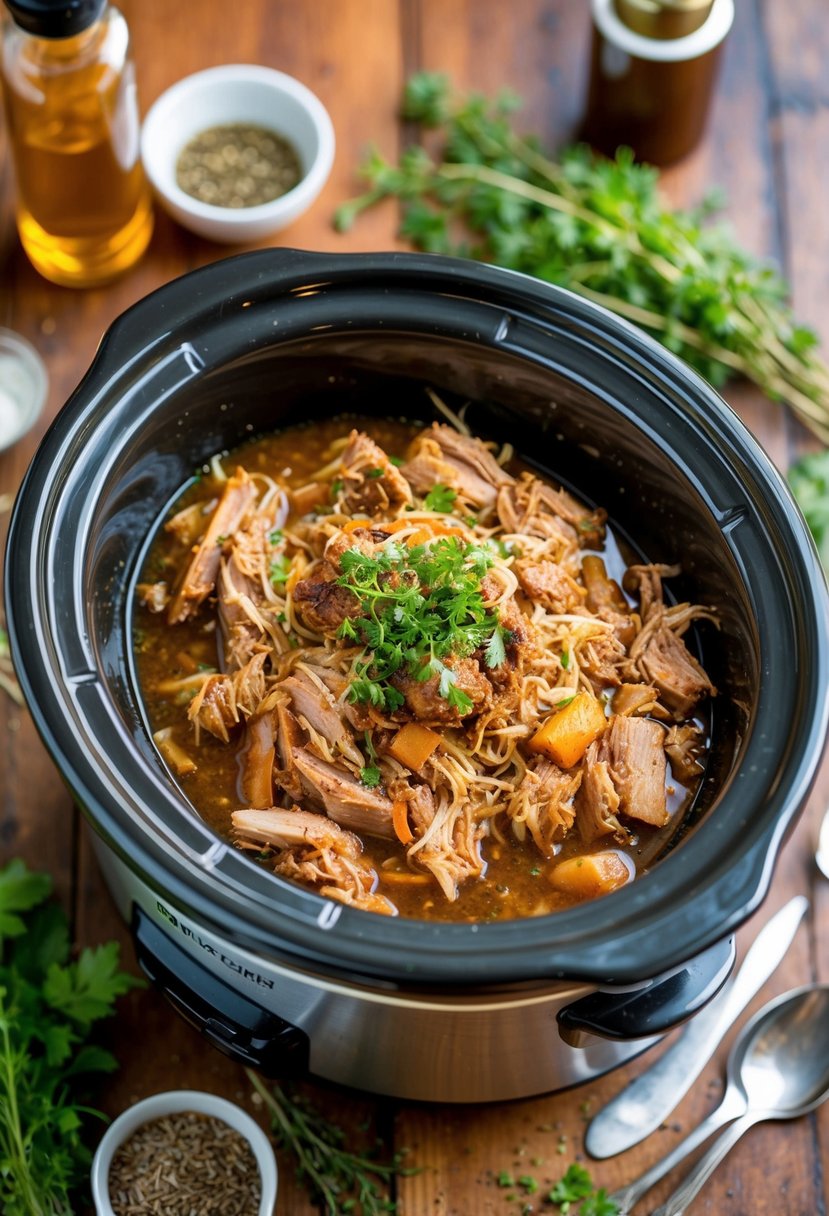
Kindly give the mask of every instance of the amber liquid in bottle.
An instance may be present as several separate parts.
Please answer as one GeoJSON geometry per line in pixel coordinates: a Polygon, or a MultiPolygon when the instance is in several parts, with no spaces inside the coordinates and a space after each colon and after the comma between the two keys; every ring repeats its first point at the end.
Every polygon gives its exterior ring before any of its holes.
{"type": "Polygon", "coordinates": [[[3,74],[5,107],[17,178],[17,225],[24,249],[37,270],[53,283],[87,287],[108,281],[132,266],[146,249],[153,227],[151,198],[139,157],[139,127],[133,68],[127,54],[128,38],[126,23],[118,11],[110,8],[92,27],[66,39],[35,38],[11,28],[3,45],[3,74]]]}

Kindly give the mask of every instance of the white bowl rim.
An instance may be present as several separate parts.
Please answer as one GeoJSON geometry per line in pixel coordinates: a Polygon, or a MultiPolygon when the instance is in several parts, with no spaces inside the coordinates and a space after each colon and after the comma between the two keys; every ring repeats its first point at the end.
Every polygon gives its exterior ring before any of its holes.
{"type": "Polygon", "coordinates": [[[34,345],[16,331],[0,326],[0,353],[16,360],[25,371],[31,382],[31,394],[27,400],[19,402],[11,398],[17,408],[18,416],[16,427],[0,437],[0,451],[4,451],[15,445],[35,424],[41,413],[47,397],[49,388],[49,376],[44,362],[34,345]]]}
{"type": "Polygon", "coordinates": [[[239,227],[278,215],[281,211],[300,204],[306,195],[313,197],[321,188],[330,173],[335,151],[335,133],[329,113],[316,94],[295,77],[276,69],[256,64],[223,64],[196,72],[180,79],[159,95],[146,114],[141,129],[141,149],[144,168],[154,188],[179,209],[195,217],[239,227]],[[263,85],[294,100],[305,110],[316,132],[318,144],[315,155],[300,179],[292,189],[265,203],[237,209],[206,203],[188,194],[178,186],[173,175],[169,183],[161,184],[157,170],[159,159],[157,150],[151,146],[152,134],[168,112],[190,94],[207,87],[230,81],[263,85]]]}
{"type": "Polygon", "coordinates": [[[257,1122],[236,1103],[205,1091],[189,1090],[169,1090],[154,1094],[130,1106],[111,1123],[98,1145],[91,1167],[91,1188],[97,1216],[115,1216],[109,1197],[108,1178],[112,1160],[117,1150],[139,1126],[165,1115],[190,1111],[213,1116],[220,1119],[241,1133],[249,1142],[260,1172],[262,1194],[257,1216],[272,1216],[276,1202],[278,1173],[275,1156],[271,1143],[257,1122]]]}

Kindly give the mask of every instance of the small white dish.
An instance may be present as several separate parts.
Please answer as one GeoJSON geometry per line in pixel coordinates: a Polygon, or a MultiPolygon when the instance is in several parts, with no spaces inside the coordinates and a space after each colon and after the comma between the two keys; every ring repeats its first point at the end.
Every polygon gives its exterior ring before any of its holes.
{"type": "Polygon", "coordinates": [[[234,64],[207,69],[180,80],[157,99],[143,122],[141,148],[145,171],[162,205],[178,222],[196,234],[222,243],[243,243],[260,240],[290,224],[311,205],[326,182],[333,163],[335,144],[334,130],[328,112],[316,96],[295,78],[264,66],[234,64]],[[273,130],[293,144],[301,161],[302,177],[295,187],[272,201],[251,207],[234,208],[211,205],[188,195],[176,182],[176,162],[185,145],[199,133],[213,127],[241,123],[256,124],[273,130]]]}
{"type": "Polygon", "coordinates": [[[260,1205],[256,1216],[273,1216],[277,1192],[277,1169],[275,1157],[270,1141],[256,1122],[236,1104],[206,1092],[181,1090],[162,1092],[134,1104],[112,1122],[98,1145],[91,1168],[91,1188],[97,1216],[116,1216],[109,1197],[108,1178],[111,1164],[116,1151],[140,1126],[155,1119],[172,1114],[193,1111],[220,1119],[244,1136],[251,1146],[260,1172],[262,1192],[260,1205]]]}
{"type": "Polygon", "coordinates": [[[44,363],[34,347],[19,335],[11,330],[0,328],[0,451],[10,448],[33,426],[40,414],[46,399],[48,388],[48,377],[44,363]]]}

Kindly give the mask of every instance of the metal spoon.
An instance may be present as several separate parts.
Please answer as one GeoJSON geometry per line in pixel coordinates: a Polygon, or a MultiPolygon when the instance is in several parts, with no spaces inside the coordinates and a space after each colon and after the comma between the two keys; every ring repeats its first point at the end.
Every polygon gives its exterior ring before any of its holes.
{"type": "Polygon", "coordinates": [[[819,834],[816,856],[816,862],[818,867],[825,877],[829,879],[829,809],[824,815],[819,834]]]}
{"type": "Polygon", "coordinates": [[[666,1157],[635,1183],[612,1196],[620,1206],[620,1216],[627,1216],[637,1199],[681,1159],[727,1120],[733,1120],[662,1207],[653,1212],[651,1216],[681,1216],[718,1164],[746,1130],[759,1121],[795,1118],[812,1110],[829,1096],[829,984],[811,985],[791,991],[767,1004],[745,1025],[731,1051],[728,1062],[728,1084],[720,1107],[666,1157]]]}

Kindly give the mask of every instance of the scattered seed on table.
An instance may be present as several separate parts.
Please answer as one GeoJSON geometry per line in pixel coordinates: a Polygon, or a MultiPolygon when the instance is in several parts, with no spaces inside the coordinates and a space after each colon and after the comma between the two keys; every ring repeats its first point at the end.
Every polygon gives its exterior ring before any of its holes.
{"type": "Polygon", "coordinates": [[[220,1119],[195,1112],[183,1112],[152,1120],[140,1126],[116,1152],[110,1167],[108,1183],[111,1203],[116,1216],[256,1216],[261,1200],[261,1179],[253,1152],[246,1138],[220,1119]]]}

